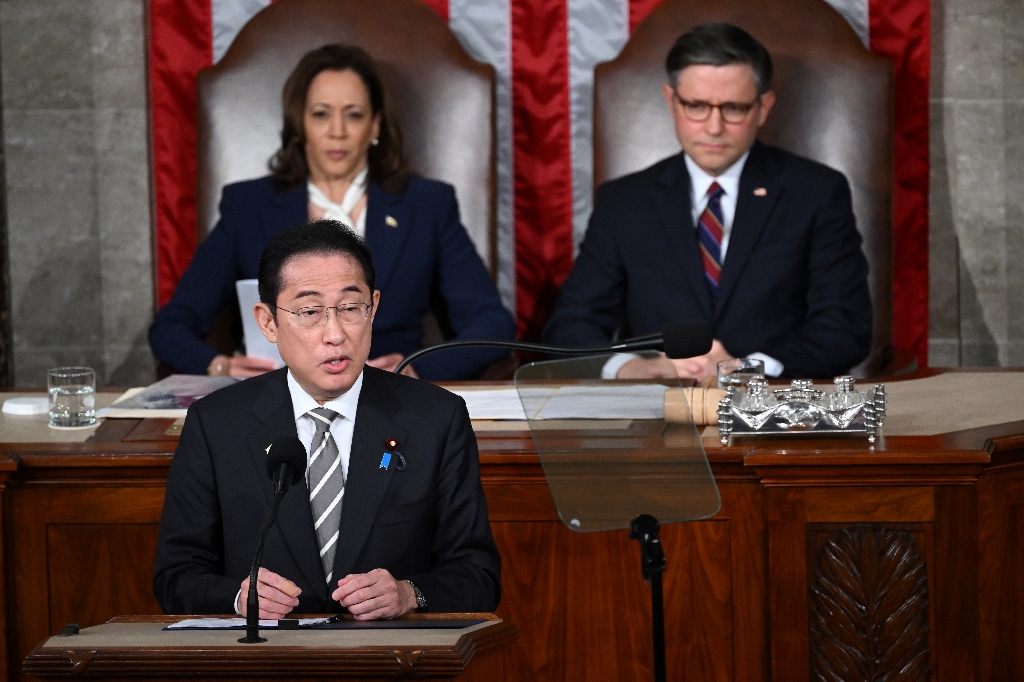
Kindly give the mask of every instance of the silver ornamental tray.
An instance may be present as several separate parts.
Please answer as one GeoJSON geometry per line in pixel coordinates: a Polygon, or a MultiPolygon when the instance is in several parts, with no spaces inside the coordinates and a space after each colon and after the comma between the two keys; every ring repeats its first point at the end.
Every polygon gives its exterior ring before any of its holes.
{"type": "Polygon", "coordinates": [[[834,378],[835,391],[824,391],[814,387],[811,380],[799,379],[791,381],[791,387],[769,390],[767,379],[752,378],[746,388],[730,386],[718,406],[718,425],[722,444],[728,444],[730,436],[791,436],[803,434],[810,436],[833,435],[847,435],[866,436],[869,443],[875,443],[885,417],[885,389],[883,384],[877,384],[866,391],[856,391],[854,377],[845,375],[834,378]]]}

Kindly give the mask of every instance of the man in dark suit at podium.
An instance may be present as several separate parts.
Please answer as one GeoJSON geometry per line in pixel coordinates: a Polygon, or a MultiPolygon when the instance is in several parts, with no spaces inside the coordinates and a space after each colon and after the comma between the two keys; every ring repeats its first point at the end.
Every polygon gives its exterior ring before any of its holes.
{"type": "MultiPolygon", "coordinates": [[[[738,356],[761,357],[770,376],[829,377],[844,373],[866,357],[870,349],[872,309],[867,282],[868,267],[855,224],[848,182],[840,172],[755,140],[776,99],[770,88],[772,65],[768,51],[745,31],[729,24],[708,24],[693,29],[678,39],[666,58],[668,81],[662,88],[683,151],[644,170],[599,186],[588,231],[543,336],[548,343],[584,346],[605,345],[617,334],[621,338],[658,332],[666,322],[704,319],[713,325],[716,340],[708,355],[673,361],[680,377],[700,379],[716,374],[716,362],[738,356]]],[[[644,377],[654,362],[618,355],[605,366],[605,377],[644,377]]]]}
{"type": "Polygon", "coordinates": [[[260,302],[254,312],[267,339],[277,344],[287,367],[217,391],[191,405],[169,473],[156,560],[154,591],[166,613],[245,613],[248,578],[259,527],[271,507],[272,490],[266,471],[266,448],[280,436],[297,436],[308,451],[305,479],[284,496],[276,523],[268,531],[259,578],[260,618],[279,618],[290,612],[325,613],[346,609],[360,619],[391,618],[413,610],[450,611],[494,611],[499,601],[500,560],[492,538],[479,471],[477,446],[463,400],[432,384],[365,366],[378,299],[370,254],[362,240],[335,222],[322,221],[279,233],[268,242],[259,267],[260,302]]]}

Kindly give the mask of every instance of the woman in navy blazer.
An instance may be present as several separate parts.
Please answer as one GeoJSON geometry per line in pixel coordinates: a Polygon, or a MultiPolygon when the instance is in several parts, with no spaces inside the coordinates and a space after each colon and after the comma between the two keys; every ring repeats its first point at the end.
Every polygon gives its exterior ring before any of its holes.
{"type": "MultiPolygon", "coordinates": [[[[274,368],[268,361],[242,356],[226,357],[204,342],[219,311],[232,299],[235,280],[255,278],[264,245],[278,231],[313,219],[338,217],[358,230],[363,227],[372,255],[381,297],[374,323],[370,365],[392,370],[403,357],[422,347],[424,314],[440,305],[453,338],[513,339],[515,327],[461,222],[452,186],[407,174],[400,134],[387,108],[381,82],[370,57],[359,48],[329,44],[305,55],[284,86],[282,146],[271,161],[272,175],[224,187],[218,224],[197,251],[169,303],[159,311],[148,335],[155,356],[179,372],[247,376],[274,368]]],[[[471,379],[506,352],[493,349],[460,349],[431,354],[414,363],[414,373],[427,380],[471,379]]]]}

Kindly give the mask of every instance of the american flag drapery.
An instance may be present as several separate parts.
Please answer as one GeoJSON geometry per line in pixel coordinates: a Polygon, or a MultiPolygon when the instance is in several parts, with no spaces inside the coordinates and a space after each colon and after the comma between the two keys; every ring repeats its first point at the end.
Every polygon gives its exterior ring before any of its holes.
{"type": "MultiPolygon", "coordinates": [[[[575,248],[585,232],[592,194],[591,94],[594,64],[615,58],[633,30],[661,0],[422,0],[444,18],[472,57],[493,65],[498,73],[498,285],[506,305],[517,313],[521,337],[535,337],[546,318],[559,286],[571,268],[575,248]]],[[[220,59],[241,27],[271,0],[150,0],[150,82],[156,218],[157,289],[161,306],[170,297],[195,248],[195,79],[198,71],[220,59]]],[[[915,352],[922,364],[926,362],[928,325],[928,158],[929,0],[828,0],[848,21],[869,49],[894,61],[896,74],[894,335],[897,345],[915,352]]]]}

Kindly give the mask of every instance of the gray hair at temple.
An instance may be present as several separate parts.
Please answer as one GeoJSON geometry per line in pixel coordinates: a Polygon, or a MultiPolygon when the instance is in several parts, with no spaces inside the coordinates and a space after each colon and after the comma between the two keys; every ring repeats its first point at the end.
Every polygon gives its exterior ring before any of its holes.
{"type": "Polygon", "coordinates": [[[771,56],[762,44],[741,28],[727,23],[709,23],[697,26],[682,35],[675,41],[666,58],[665,66],[669,84],[673,88],[677,86],[679,73],[688,66],[697,65],[723,66],[733,64],[749,64],[753,69],[756,87],[759,95],[769,90],[773,73],[771,56]]]}

